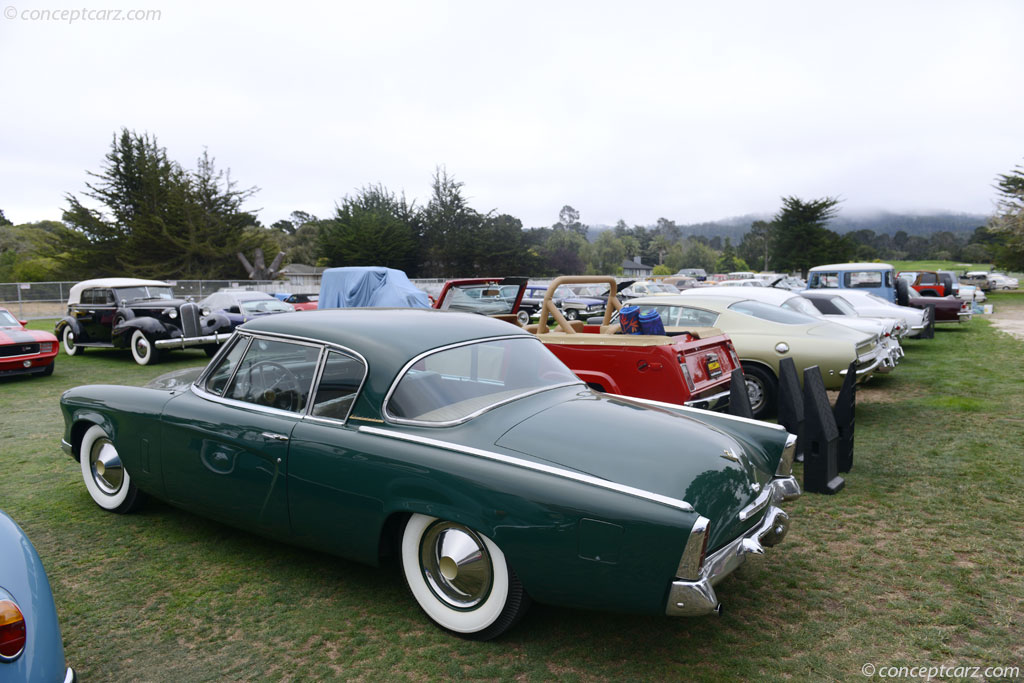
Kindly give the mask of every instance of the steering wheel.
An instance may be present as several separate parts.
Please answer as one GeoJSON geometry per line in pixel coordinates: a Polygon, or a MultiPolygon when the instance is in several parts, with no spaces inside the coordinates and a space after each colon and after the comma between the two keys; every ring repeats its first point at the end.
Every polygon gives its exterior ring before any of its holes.
{"type": "Polygon", "coordinates": [[[300,392],[301,384],[293,372],[280,363],[273,361],[261,361],[252,365],[248,371],[249,392],[255,403],[288,411],[297,411],[300,407],[300,392]]]}

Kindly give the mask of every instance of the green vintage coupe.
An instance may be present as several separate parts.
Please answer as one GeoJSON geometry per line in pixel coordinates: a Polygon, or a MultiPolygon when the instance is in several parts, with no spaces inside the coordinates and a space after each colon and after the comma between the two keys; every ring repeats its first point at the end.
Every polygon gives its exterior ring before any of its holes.
{"type": "Polygon", "coordinates": [[[165,376],[144,387],[93,385],[68,390],[60,401],[65,420],[64,449],[79,461],[87,490],[100,507],[119,514],[135,509],[147,494],[232,525],[373,565],[397,554],[411,592],[426,614],[442,627],[470,639],[494,638],[516,623],[532,600],[575,607],[690,616],[719,611],[714,585],[745,560],[784,538],[790,521],[777,504],[801,494],[791,469],[794,440],[782,427],[688,408],[594,393],[555,358],[535,336],[508,323],[478,315],[422,309],[349,309],[280,314],[245,323],[203,371],[165,376]]]}

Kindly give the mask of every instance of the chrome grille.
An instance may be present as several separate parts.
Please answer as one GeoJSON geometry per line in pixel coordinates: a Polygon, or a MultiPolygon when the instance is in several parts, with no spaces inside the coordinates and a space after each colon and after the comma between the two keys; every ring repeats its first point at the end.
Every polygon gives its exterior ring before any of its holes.
{"type": "Polygon", "coordinates": [[[193,337],[200,336],[202,332],[200,322],[200,310],[198,305],[194,303],[186,303],[181,306],[180,311],[182,330],[183,337],[193,337]]]}

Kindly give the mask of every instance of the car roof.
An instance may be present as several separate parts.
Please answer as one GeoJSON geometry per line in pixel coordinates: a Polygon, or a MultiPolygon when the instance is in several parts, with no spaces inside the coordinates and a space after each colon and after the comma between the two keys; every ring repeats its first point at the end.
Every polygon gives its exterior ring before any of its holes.
{"type": "MultiPolygon", "coordinates": [[[[720,286],[697,290],[687,290],[687,292],[700,291],[699,296],[729,296],[737,298],[754,300],[775,305],[780,305],[798,294],[789,290],[764,287],[759,287],[719,285],[720,286]]],[[[685,296],[698,296],[698,295],[686,293],[685,296]]]]}
{"type": "Polygon", "coordinates": [[[522,336],[529,339],[535,336],[517,326],[501,320],[473,313],[414,308],[346,308],[287,313],[260,317],[247,322],[239,330],[270,333],[320,341],[348,348],[363,355],[372,366],[390,368],[396,371],[412,358],[425,351],[462,342],[500,336],[522,336]]]}
{"type": "Polygon", "coordinates": [[[110,288],[140,286],[163,286],[167,287],[171,286],[169,283],[162,281],[133,278],[122,278],[99,278],[82,281],[72,286],[69,292],[68,304],[75,304],[80,303],[82,290],[93,288],[110,288]]]}
{"type": "Polygon", "coordinates": [[[701,307],[719,311],[725,310],[730,305],[739,301],[750,300],[751,297],[745,295],[747,291],[754,288],[742,288],[743,292],[734,294],[730,293],[711,295],[706,294],[704,288],[686,290],[678,295],[674,294],[634,298],[627,301],[631,305],[641,306],[646,305],[665,305],[701,307]]]}
{"type": "Polygon", "coordinates": [[[857,263],[845,263],[821,265],[811,268],[809,272],[830,271],[873,270],[895,270],[891,264],[883,263],[859,262],[857,263]]]}

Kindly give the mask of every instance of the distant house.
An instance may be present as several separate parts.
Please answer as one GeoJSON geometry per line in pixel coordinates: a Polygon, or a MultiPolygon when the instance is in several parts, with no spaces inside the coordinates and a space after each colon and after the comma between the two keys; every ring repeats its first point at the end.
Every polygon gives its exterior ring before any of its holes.
{"type": "Polygon", "coordinates": [[[650,277],[653,271],[653,267],[642,264],[640,256],[636,256],[631,260],[624,260],[621,265],[624,277],[645,278],[650,277]]]}
{"type": "Polygon", "coordinates": [[[325,268],[296,263],[292,263],[287,265],[279,271],[280,276],[286,279],[291,285],[293,291],[304,291],[315,292],[319,290],[322,274],[325,268]]]}

